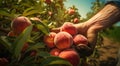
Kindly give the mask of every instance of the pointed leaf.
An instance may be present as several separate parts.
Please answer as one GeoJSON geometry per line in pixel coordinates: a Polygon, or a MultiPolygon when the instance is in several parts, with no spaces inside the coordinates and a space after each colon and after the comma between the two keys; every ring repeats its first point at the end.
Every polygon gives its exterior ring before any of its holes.
{"type": "Polygon", "coordinates": [[[39,24],[36,25],[38,29],[40,29],[43,33],[48,34],[49,33],[49,29],[47,25],[41,22],[36,22],[39,24]]]}
{"type": "Polygon", "coordinates": [[[0,9],[0,15],[11,17],[12,17],[11,14],[6,11],[7,10],[0,9]]]}
{"type": "Polygon", "coordinates": [[[23,63],[28,63],[28,64],[33,62],[34,58],[35,57],[27,56],[26,56],[22,62],[23,63]]]}
{"type": "Polygon", "coordinates": [[[11,54],[11,44],[4,38],[6,37],[0,37],[0,44],[3,44],[1,45],[5,47],[5,49],[7,49],[11,54]]]}
{"type": "Polygon", "coordinates": [[[44,57],[44,58],[50,56],[50,54],[49,53],[44,51],[41,51],[37,53],[37,56],[44,57]]]}
{"type": "Polygon", "coordinates": [[[33,10],[33,7],[29,7],[31,8],[26,8],[28,9],[24,10],[23,14],[27,13],[28,11],[33,10]]]}
{"type": "Polygon", "coordinates": [[[28,12],[23,14],[23,16],[26,16],[36,14],[40,12],[36,10],[32,10],[28,12]]]}
{"type": "Polygon", "coordinates": [[[41,48],[45,48],[45,45],[42,43],[38,43],[30,47],[25,51],[28,52],[32,50],[35,50],[41,48]]]}
{"type": "Polygon", "coordinates": [[[16,38],[16,39],[13,46],[14,55],[17,59],[20,55],[20,53],[22,48],[24,44],[28,39],[31,33],[32,29],[32,25],[28,27],[16,38]]]}
{"type": "Polygon", "coordinates": [[[49,66],[56,65],[61,65],[72,66],[69,62],[61,58],[57,57],[53,56],[55,57],[51,56],[49,57],[48,57],[44,60],[41,62],[40,66],[47,66],[51,65],[49,66]]]}

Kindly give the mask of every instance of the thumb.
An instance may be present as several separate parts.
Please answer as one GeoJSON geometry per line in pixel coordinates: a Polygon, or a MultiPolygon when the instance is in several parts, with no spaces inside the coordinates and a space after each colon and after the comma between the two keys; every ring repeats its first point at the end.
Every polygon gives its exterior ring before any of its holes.
{"type": "Polygon", "coordinates": [[[87,36],[89,44],[88,46],[89,46],[93,51],[96,45],[97,39],[98,31],[94,29],[94,27],[90,28],[89,29],[87,32],[87,36]]]}

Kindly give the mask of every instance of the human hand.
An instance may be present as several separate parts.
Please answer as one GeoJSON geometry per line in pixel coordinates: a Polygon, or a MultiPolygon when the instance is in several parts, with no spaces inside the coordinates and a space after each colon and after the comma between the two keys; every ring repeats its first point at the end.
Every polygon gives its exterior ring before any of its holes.
{"type": "Polygon", "coordinates": [[[89,24],[91,22],[82,22],[84,23],[74,24],[74,25],[77,29],[79,33],[80,34],[84,35],[88,40],[88,45],[87,46],[85,45],[81,45],[81,44],[77,46],[78,51],[83,55],[81,56],[90,56],[93,52],[96,44],[97,38],[97,34],[99,30],[98,29],[97,30],[98,26],[91,24],[93,25],[89,24]]]}
{"type": "MultiPolygon", "coordinates": [[[[83,45],[79,44],[76,48],[80,54],[82,54],[84,57],[86,55],[87,56],[91,55],[93,52],[96,42],[97,32],[94,32],[95,28],[94,30],[94,27],[93,27],[86,22],[82,22],[84,23],[74,24],[73,24],[77,30],[79,34],[81,34],[88,38],[88,45],[83,45]],[[84,52],[83,53],[83,51],[84,51],[84,52]]],[[[60,32],[60,29],[61,27],[57,28],[55,28],[51,29],[52,32],[56,32],[56,33],[60,32]]]]}

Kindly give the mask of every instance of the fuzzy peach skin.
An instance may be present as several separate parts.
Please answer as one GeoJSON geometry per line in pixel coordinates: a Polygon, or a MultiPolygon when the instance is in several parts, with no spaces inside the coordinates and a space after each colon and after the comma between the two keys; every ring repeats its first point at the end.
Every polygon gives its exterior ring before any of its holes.
{"type": "Polygon", "coordinates": [[[86,37],[80,34],[78,34],[73,37],[73,41],[75,45],[82,44],[83,44],[87,45],[88,43],[88,41],[86,37]]]}
{"type": "Polygon", "coordinates": [[[80,22],[79,21],[79,19],[78,18],[74,18],[73,22],[76,23],[80,22]]]}
{"type": "Polygon", "coordinates": [[[73,43],[73,39],[71,35],[69,33],[65,32],[59,32],[55,37],[54,42],[55,46],[59,49],[66,49],[71,47],[73,43]]]}
{"type": "Polygon", "coordinates": [[[68,61],[74,66],[78,66],[78,65],[80,61],[80,57],[76,51],[72,49],[68,49],[61,51],[61,53],[59,55],[59,57],[64,59],[68,61]]]}
{"type": "Polygon", "coordinates": [[[55,47],[54,43],[54,39],[56,35],[56,33],[54,32],[50,32],[49,34],[44,36],[44,41],[47,46],[47,47],[51,48],[55,47]]]}
{"type": "Polygon", "coordinates": [[[75,10],[74,9],[70,9],[67,11],[69,12],[67,13],[71,15],[75,13],[75,10]]]}
{"type": "Polygon", "coordinates": [[[22,16],[16,18],[12,21],[11,26],[11,27],[15,34],[19,35],[20,34],[21,34],[24,29],[32,24],[30,20],[26,17],[22,16]]]}
{"type": "Polygon", "coordinates": [[[50,50],[50,54],[54,56],[58,56],[60,54],[61,50],[57,48],[52,48],[54,49],[50,50]]]}
{"type": "Polygon", "coordinates": [[[61,26],[60,31],[63,31],[67,32],[72,35],[72,36],[77,34],[78,33],[77,28],[72,24],[74,23],[66,22],[61,26]]]}

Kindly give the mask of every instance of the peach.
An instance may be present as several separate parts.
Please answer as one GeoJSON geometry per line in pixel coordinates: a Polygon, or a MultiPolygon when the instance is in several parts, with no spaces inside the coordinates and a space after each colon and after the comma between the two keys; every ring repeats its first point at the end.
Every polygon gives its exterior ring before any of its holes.
{"type": "Polygon", "coordinates": [[[73,41],[75,45],[82,44],[83,44],[87,45],[88,43],[88,41],[86,37],[80,34],[78,34],[73,37],[73,41]]]}
{"type": "Polygon", "coordinates": [[[74,18],[73,22],[76,23],[80,22],[79,21],[79,19],[78,18],[74,18]]]}
{"type": "Polygon", "coordinates": [[[75,10],[73,9],[69,9],[68,14],[72,15],[73,14],[75,13],[75,10]]]}
{"type": "Polygon", "coordinates": [[[60,31],[64,31],[67,32],[72,35],[76,35],[78,33],[77,28],[72,24],[74,23],[66,22],[61,26],[60,31]]]}
{"type": "Polygon", "coordinates": [[[50,52],[50,54],[54,56],[58,56],[61,51],[61,50],[57,48],[53,48],[50,52]]]}
{"type": "Polygon", "coordinates": [[[19,35],[21,32],[22,34],[22,32],[24,29],[32,24],[30,20],[26,17],[22,16],[16,18],[12,21],[11,25],[12,29],[13,30],[15,34],[19,35]]]}
{"type": "Polygon", "coordinates": [[[50,4],[51,2],[51,0],[45,0],[45,3],[50,4]]]}
{"type": "Polygon", "coordinates": [[[79,53],[81,57],[85,57],[86,55],[86,57],[91,55],[93,53],[93,49],[90,49],[92,48],[85,44],[79,44],[75,47],[76,49],[79,53]]]}
{"type": "Polygon", "coordinates": [[[50,32],[49,34],[44,36],[44,41],[47,46],[47,47],[51,48],[55,47],[54,43],[54,39],[56,35],[56,33],[54,32],[50,32]]]}
{"type": "Polygon", "coordinates": [[[71,47],[73,43],[73,39],[71,35],[69,33],[65,32],[60,32],[57,34],[56,35],[54,39],[54,42],[55,46],[59,49],[66,49],[71,47]]]}
{"type": "Polygon", "coordinates": [[[59,57],[64,59],[68,61],[74,66],[78,66],[78,65],[80,61],[80,57],[76,51],[72,49],[69,49],[61,51],[61,54],[60,52],[59,57]]]}

